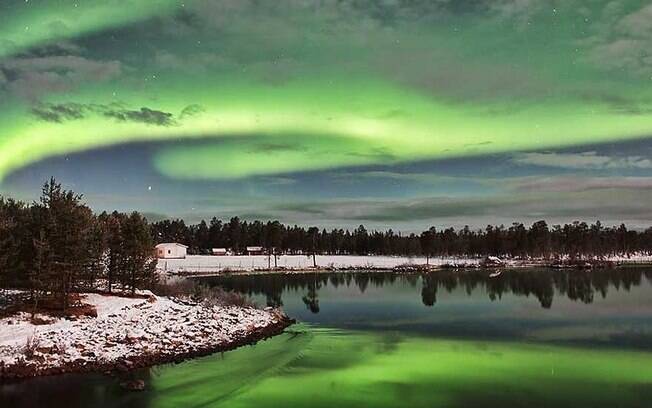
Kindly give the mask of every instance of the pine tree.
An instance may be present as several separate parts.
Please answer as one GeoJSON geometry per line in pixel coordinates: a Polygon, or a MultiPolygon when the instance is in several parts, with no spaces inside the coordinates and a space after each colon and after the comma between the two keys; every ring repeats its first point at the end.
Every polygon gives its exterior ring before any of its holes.
{"type": "Polygon", "coordinates": [[[145,218],[136,211],[129,216],[124,218],[121,230],[123,245],[123,251],[122,256],[124,260],[124,272],[121,276],[121,282],[125,288],[129,288],[133,294],[137,288],[147,287],[154,283],[156,278],[155,270],[157,261],[154,255],[154,245],[149,227],[145,218]]]}
{"type": "Polygon", "coordinates": [[[15,225],[15,220],[10,215],[8,209],[8,204],[4,199],[0,198],[0,288],[7,286],[11,269],[9,264],[10,259],[10,255],[14,246],[13,238],[11,232],[15,225]]]}
{"type": "Polygon", "coordinates": [[[421,233],[420,238],[421,247],[423,252],[426,257],[426,262],[429,266],[429,259],[433,254],[435,250],[436,231],[435,227],[431,227],[430,229],[421,233]]]}
{"type": "Polygon", "coordinates": [[[40,259],[39,272],[39,283],[43,285],[45,290],[52,294],[61,308],[65,311],[69,305],[69,294],[76,289],[88,265],[94,262],[90,258],[91,254],[88,250],[94,218],[91,209],[81,203],[82,196],[71,191],[64,190],[53,178],[43,186],[40,203],[34,206],[37,210],[37,229],[39,233],[39,238],[36,242],[37,250],[40,259]]]}
{"type": "Polygon", "coordinates": [[[124,269],[124,255],[122,235],[122,228],[125,223],[125,215],[114,211],[111,215],[104,213],[98,217],[105,235],[106,259],[105,277],[107,282],[107,289],[110,294],[113,289],[113,285],[119,280],[119,276],[124,269]]]}
{"type": "Polygon", "coordinates": [[[90,220],[88,240],[86,247],[86,254],[87,264],[85,265],[83,277],[85,288],[91,290],[95,289],[96,282],[105,272],[107,265],[107,235],[104,229],[104,224],[96,217],[92,217],[90,220]]]}
{"type": "Polygon", "coordinates": [[[0,285],[19,287],[23,287],[27,286],[27,269],[32,258],[30,243],[29,222],[29,209],[21,202],[10,199],[6,199],[0,198],[0,285]]]}
{"type": "Polygon", "coordinates": [[[282,239],[283,227],[278,220],[273,222],[269,222],[267,226],[268,244],[268,253],[273,255],[274,261],[274,267],[277,268],[278,266],[278,253],[281,247],[282,243],[282,239]]]}

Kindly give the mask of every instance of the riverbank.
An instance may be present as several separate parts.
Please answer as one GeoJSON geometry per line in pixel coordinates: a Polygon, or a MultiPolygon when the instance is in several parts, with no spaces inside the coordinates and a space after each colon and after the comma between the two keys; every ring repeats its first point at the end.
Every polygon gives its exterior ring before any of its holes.
{"type": "Polygon", "coordinates": [[[312,257],[297,255],[280,255],[276,261],[265,255],[250,256],[188,256],[184,259],[159,260],[158,269],[161,274],[182,277],[203,277],[233,274],[300,273],[331,272],[350,272],[354,271],[412,273],[425,272],[448,269],[497,268],[527,268],[540,267],[560,269],[564,268],[575,269],[610,268],[633,265],[652,265],[652,256],[644,255],[629,257],[613,257],[602,259],[567,260],[531,259],[467,258],[434,258],[375,256],[339,256],[317,255],[313,263],[312,257]]]}
{"type": "Polygon", "coordinates": [[[196,357],[230,350],[262,340],[280,333],[294,322],[278,310],[269,308],[262,310],[249,307],[229,306],[209,306],[152,295],[142,298],[134,298],[93,294],[83,294],[83,302],[94,307],[98,317],[84,317],[54,318],[38,315],[33,319],[25,312],[0,320],[0,380],[15,379],[75,372],[122,372],[164,363],[177,362],[196,357]]]}

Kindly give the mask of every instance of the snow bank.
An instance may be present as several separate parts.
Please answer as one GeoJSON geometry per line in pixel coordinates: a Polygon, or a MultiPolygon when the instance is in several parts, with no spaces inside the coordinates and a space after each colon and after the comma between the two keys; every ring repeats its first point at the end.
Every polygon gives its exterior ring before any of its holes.
{"type": "MultiPolygon", "coordinates": [[[[264,255],[257,256],[189,256],[184,259],[159,260],[158,267],[160,271],[175,273],[183,272],[188,273],[192,272],[203,273],[219,272],[228,270],[247,271],[266,269],[271,265],[274,269],[274,259],[269,260],[268,256],[264,255]]],[[[365,269],[391,269],[405,265],[426,265],[426,257],[361,256],[340,256],[316,255],[316,266],[323,268],[346,269],[356,268],[365,269]]],[[[294,270],[301,270],[313,268],[313,260],[311,256],[299,255],[284,255],[277,257],[277,264],[279,269],[294,270]]],[[[477,259],[432,258],[429,261],[430,265],[478,264],[481,260],[477,259]]]]}
{"type": "MultiPolygon", "coordinates": [[[[311,256],[299,255],[285,255],[277,257],[277,267],[275,268],[274,259],[264,255],[255,256],[189,256],[184,259],[177,259],[159,260],[157,267],[160,272],[165,273],[183,275],[206,275],[237,271],[247,272],[256,271],[265,271],[269,268],[284,271],[304,271],[313,269],[313,260],[311,256]]],[[[412,267],[424,267],[427,262],[426,257],[374,256],[316,255],[316,262],[317,268],[323,270],[408,270],[412,267]]],[[[554,261],[537,258],[499,258],[495,257],[481,258],[446,257],[438,257],[427,260],[430,267],[435,268],[444,266],[451,267],[478,267],[487,264],[486,260],[497,261],[508,267],[520,267],[547,266],[554,261]]],[[[601,260],[620,264],[643,264],[652,263],[652,256],[645,254],[638,254],[629,256],[615,256],[601,260]]],[[[561,256],[562,260],[569,258],[561,256]]]]}
{"type": "Polygon", "coordinates": [[[87,293],[83,302],[96,305],[98,318],[84,317],[74,320],[59,319],[50,324],[36,326],[30,323],[26,313],[0,320],[0,377],[19,377],[68,371],[93,371],[97,369],[106,370],[123,365],[128,369],[153,363],[171,361],[178,357],[204,354],[242,344],[253,333],[260,335],[265,329],[274,327],[281,330],[289,324],[289,320],[277,310],[197,305],[179,303],[168,298],[152,296],[148,299],[136,299],[87,293]]]}

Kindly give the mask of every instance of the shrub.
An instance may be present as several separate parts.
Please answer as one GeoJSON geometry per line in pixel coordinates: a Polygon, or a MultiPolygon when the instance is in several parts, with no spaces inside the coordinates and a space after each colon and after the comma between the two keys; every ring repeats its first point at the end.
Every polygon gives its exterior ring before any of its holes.
{"type": "Polygon", "coordinates": [[[212,287],[198,283],[189,279],[179,281],[159,283],[155,285],[153,292],[157,295],[189,300],[200,303],[208,307],[218,306],[257,307],[247,296],[238,293],[226,291],[219,287],[212,287]]]}
{"type": "Polygon", "coordinates": [[[22,351],[26,358],[30,359],[34,357],[36,351],[40,346],[40,339],[35,335],[30,335],[32,336],[28,337],[22,351]]]}

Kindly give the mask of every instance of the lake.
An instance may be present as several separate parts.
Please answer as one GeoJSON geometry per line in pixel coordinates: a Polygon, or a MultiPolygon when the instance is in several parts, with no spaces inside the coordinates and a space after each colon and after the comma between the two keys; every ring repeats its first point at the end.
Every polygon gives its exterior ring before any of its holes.
{"type": "Polygon", "coordinates": [[[147,381],[147,391],[133,394],[120,389],[119,380],[100,375],[72,375],[37,379],[0,386],[0,407],[348,407],[575,407],[650,407],[652,395],[652,269],[639,267],[613,270],[577,271],[535,269],[507,270],[492,278],[487,270],[441,271],[429,274],[353,273],[231,276],[202,279],[205,284],[219,286],[248,295],[260,305],[282,305],[287,314],[301,321],[282,335],[256,345],[179,364],[162,366],[132,374],[147,381]]]}

